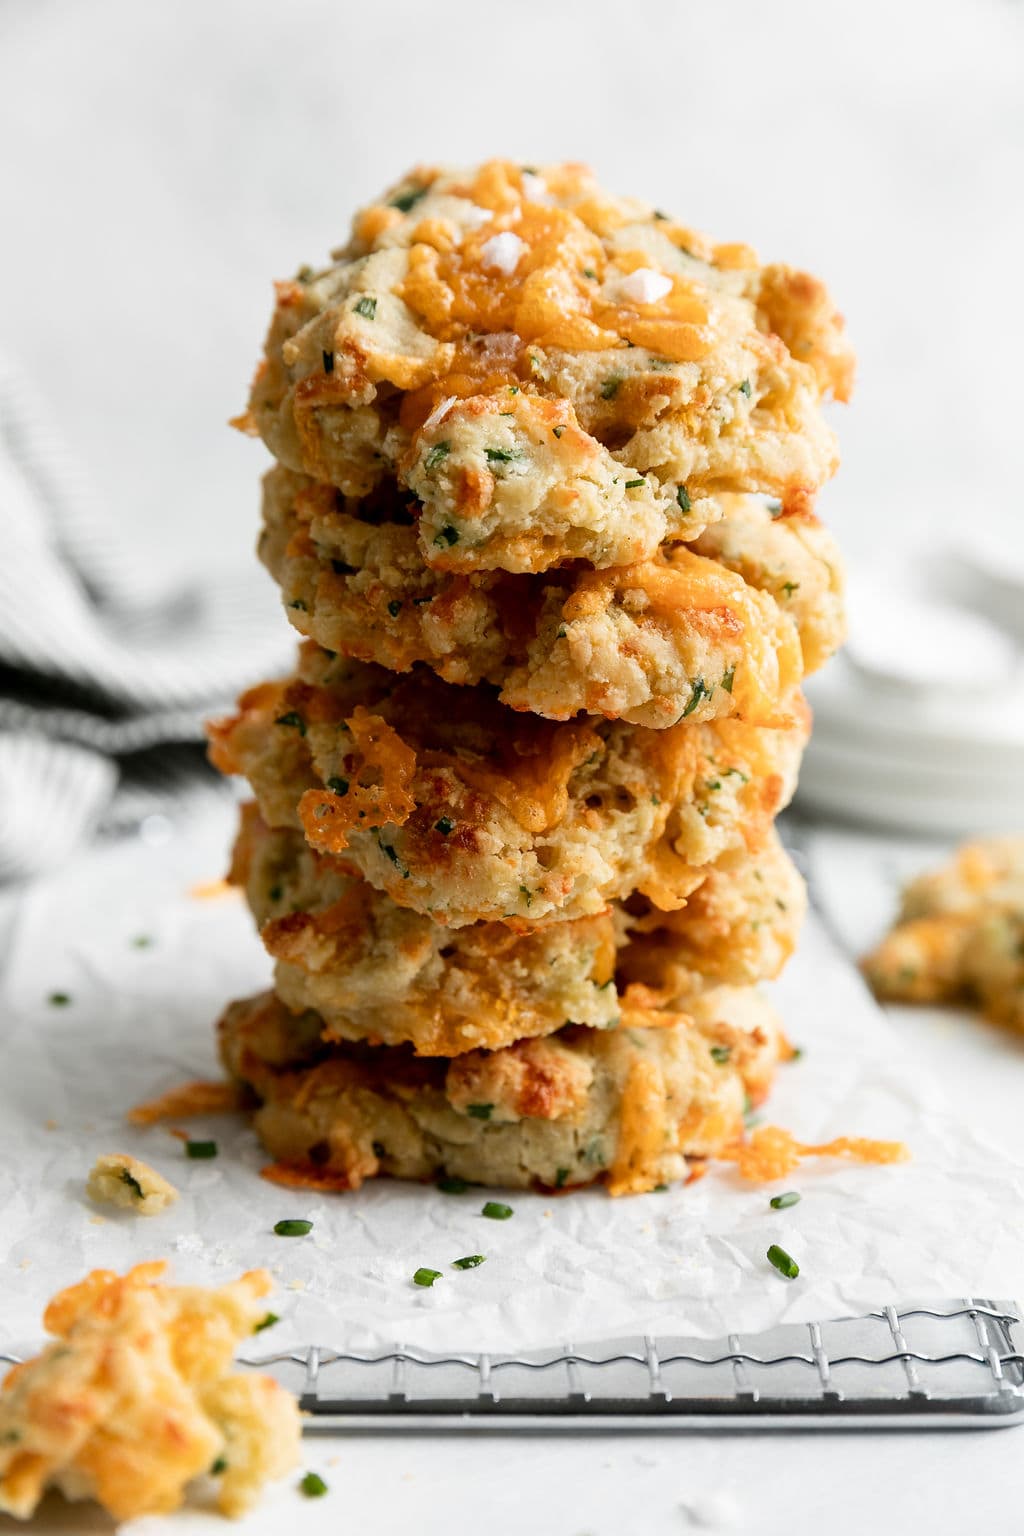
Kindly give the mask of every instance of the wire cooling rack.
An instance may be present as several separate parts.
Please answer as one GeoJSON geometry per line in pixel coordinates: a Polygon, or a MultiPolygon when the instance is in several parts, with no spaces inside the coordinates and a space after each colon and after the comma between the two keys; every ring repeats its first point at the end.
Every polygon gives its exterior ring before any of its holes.
{"type": "Polygon", "coordinates": [[[689,1428],[1003,1427],[1024,1421],[1024,1325],[1019,1305],[1002,1300],[967,1299],[886,1307],[864,1316],[823,1323],[780,1326],[762,1333],[710,1341],[676,1336],[631,1338],[515,1354],[460,1352],[439,1355],[399,1345],[375,1355],[318,1347],[249,1359],[242,1363],[270,1370],[299,1397],[310,1430],[413,1431],[417,1430],[518,1431],[683,1430],[689,1428]]]}

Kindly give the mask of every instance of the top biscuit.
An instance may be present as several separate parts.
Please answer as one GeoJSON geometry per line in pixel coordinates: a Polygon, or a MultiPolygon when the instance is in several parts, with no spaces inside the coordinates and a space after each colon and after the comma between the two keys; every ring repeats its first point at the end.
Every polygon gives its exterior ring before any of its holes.
{"type": "Polygon", "coordinates": [[[577,559],[604,568],[649,559],[663,542],[695,538],[721,514],[716,499],[722,492],[759,492],[780,498],[786,510],[805,509],[837,466],[836,443],[819,410],[824,396],[849,397],[854,359],[830,295],[816,279],[782,265],[761,266],[748,246],[711,244],[702,236],[636,200],[612,198],[581,165],[553,165],[539,173],[493,160],[466,174],[422,167],[357,216],[350,240],[326,267],[278,284],[276,308],[246,413],[236,423],[261,436],[279,461],[360,499],[391,482],[417,497],[422,558],[437,570],[535,572],[577,559]]]}

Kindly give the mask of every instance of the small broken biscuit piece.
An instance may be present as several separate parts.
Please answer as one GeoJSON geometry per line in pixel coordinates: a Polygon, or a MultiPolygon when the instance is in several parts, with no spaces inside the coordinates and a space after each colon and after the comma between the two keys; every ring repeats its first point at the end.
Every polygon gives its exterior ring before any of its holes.
{"type": "Polygon", "coordinates": [[[118,1206],[143,1215],[155,1215],[166,1209],[179,1198],[179,1192],[169,1181],[147,1164],[127,1154],[112,1153],[99,1155],[89,1174],[86,1187],[88,1195],[95,1201],[118,1206]]]}
{"type": "Polygon", "coordinates": [[[441,1175],[493,1186],[564,1188],[604,1180],[612,1194],[643,1192],[686,1175],[688,1158],[710,1157],[742,1136],[744,1102],[763,1098],[780,1055],[781,1037],[773,1009],[751,989],[716,988],[695,999],[687,1014],[637,1005],[624,1011],[619,1029],[599,1030],[569,1025],[548,1038],[520,1041],[497,1051],[469,1051],[450,1059],[417,1057],[407,1048],[325,1042],[317,1014],[294,1015],[271,992],[230,1005],[219,1024],[221,1052],[226,1069],[256,1100],[255,1128],[276,1161],[265,1176],[293,1186],[345,1191],[379,1175],[425,1180],[441,1175]]]}
{"type": "Polygon", "coordinates": [[[234,1347],[257,1332],[268,1313],[263,1299],[272,1287],[266,1270],[252,1271],[217,1289],[162,1284],[163,1262],[140,1264],[123,1276],[99,1269],[53,1298],[44,1315],[44,1325],[58,1340],[9,1372],[0,1392],[0,1511],[28,1519],[48,1488],[57,1488],[70,1500],[95,1499],[118,1521],[173,1511],[185,1501],[187,1483],[207,1472],[219,1478],[217,1500],[221,1512],[237,1517],[253,1504],[264,1482],[285,1475],[298,1461],[300,1426],[296,1401],[269,1376],[231,1373],[234,1347]]]}
{"type": "Polygon", "coordinates": [[[679,907],[713,862],[731,848],[757,847],[790,794],[810,723],[798,692],[786,698],[785,725],[764,727],[729,717],[701,723],[686,718],[661,731],[587,716],[554,723],[502,706],[487,687],[454,688],[421,671],[397,677],[374,666],[333,657],[309,642],[301,648],[298,675],[248,691],[236,716],[211,727],[211,758],[222,771],[245,773],[269,826],[301,828],[312,848],[334,857],[397,903],[452,928],[475,922],[584,917],[639,889],[661,908],[679,907]],[[372,750],[364,750],[353,722],[378,721],[372,750]]]}
{"type": "Polygon", "coordinates": [[[986,838],[963,845],[949,863],[912,881],[904,890],[898,920],[888,935],[862,960],[862,968],[876,995],[883,999],[908,1002],[964,1003],[976,1006],[994,1022],[1024,1033],[1024,836],[986,838]]]}

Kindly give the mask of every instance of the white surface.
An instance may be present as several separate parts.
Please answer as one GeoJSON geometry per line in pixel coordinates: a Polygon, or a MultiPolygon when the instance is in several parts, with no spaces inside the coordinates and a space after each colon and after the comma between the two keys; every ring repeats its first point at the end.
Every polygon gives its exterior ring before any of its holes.
{"type": "Polygon", "coordinates": [[[894,565],[913,544],[932,547],[952,530],[969,539],[982,525],[1006,546],[1021,549],[1024,440],[1018,421],[1024,309],[1015,299],[1015,263],[1024,243],[1024,204],[1017,194],[1024,129],[1024,6],[1011,0],[869,0],[840,6],[809,0],[694,5],[666,0],[522,0],[504,7],[472,0],[396,0],[370,7],[334,0],[185,0],[161,5],[129,0],[7,0],[0,8],[0,209],[0,346],[18,355],[53,406],[123,531],[180,565],[196,555],[243,561],[254,538],[256,475],[264,455],[223,425],[241,406],[270,311],[270,281],[318,259],[343,237],[352,210],[418,160],[467,160],[505,152],[530,164],[561,157],[591,161],[611,188],[637,193],[723,240],[739,239],[826,277],[846,314],[861,360],[856,403],[837,413],[845,466],[822,506],[848,552],[894,565]]]}
{"type": "MultiPolygon", "coordinates": [[[[321,1470],[332,1491],[324,1501],[302,1501],[292,1479],[276,1489],[240,1529],[255,1536],[278,1536],[283,1524],[298,1521],[309,1536],[350,1526],[368,1535],[463,1529],[484,1520],[492,1536],[520,1536],[524,1528],[559,1536],[657,1536],[696,1528],[683,1509],[733,1511],[736,1520],[702,1527],[794,1536],[920,1530],[953,1536],[968,1528],[995,1534],[1018,1529],[1006,1512],[1024,1490],[1014,1430],[956,1435],[706,1435],[573,1438],[331,1438],[306,1441],[306,1464],[321,1470]]],[[[84,1020],[97,999],[106,998],[110,1030],[123,1044],[65,1066],[63,1095],[54,1103],[43,1040],[22,1049],[0,1127],[26,1141],[46,1139],[51,1154],[18,1197],[17,1159],[5,1152],[5,1315],[30,1320],[51,1284],[36,1256],[52,1250],[51,1234],[59,1233],[65,1277],[93,1264],[166,1251],[166,1221],[89,1223],[78,1185],[91,1153],[105,1147],[126,1100],[187,1073],[210,1070],[208,1016],[225,993],[257,983],[265,965],[236,904],[183,901],[191,881],[217,873],[226,826],[213,817],[196,837],[151,849],[117,847],[68,872],[58,892],[41,887],[20,909],[7,972],[4,1017],[9,1029],[27,1007],[40,1031],[84,1020]],[[69,1010],[40,1011],[36,1000],[61,987],[75,998],[69,1010]],[[142,931],[154,937],[151,949],[133,950],[130,940],[142,931]],[[106,1072],[103,1101],[94,1099],[98,1065],[106,1072]],[[48,1113],[61,1124],[54,1132],[39,1128],[48,1113]],[[84,1085],[92,1103],[71,1102],[84,1085]]],[[[1024,1153],[1018,1108],[1024,1059],[1020,1042],[959,1016],[902,1014],[896,1026],[921,1066],[956,1084],[957,1109],[1017,1164],[1024,1153]]],[[[932,848],[874,843],[830,832],[812,839],[812,872],[845,941],[861,947],[885,923],[896,880],[935,856],[932,848]]],[[[225,1150],[217,1165],[187,1165],[158,1130],[144,1139],[170,1150],[151,1159],[199,1195],[204,1222],[229,1231],[226,1205],[238,1201],[255,1248],[176,1255],[177,1273],[209,1262],[213,1279],[268,1255],[255,1215],[260,1195],[254,1149],[221,1121],[211,1127],[225,1150]]],[[[1006,1190],[1000,1229],[1020,1235],[1021,1194],[1011,1189],[1005,1166],[996,1154],[944,1213],[950,1236],[932,1243],[935,1278],[972,1226],[972,1204],[984,1203],[989,1182],[1006,1190]]],[[[850,1010],[870,1030],[870,1016],[842,974],[812,978],[810,1002],[821,1017],[802,1072],[841,1035],[850,1010]]],[[[858,1204],[864,1179],[874,1179],[880,1225],[894,1182],[906,1172],[832,1171],[818,1177],[802,1171],[791,1183],[820,1197],[846,1179],[847,1202],[858,1204]]],[[[637,1241],[653,1251],[643,1229],[666,1200],[682,1207],[718,1176],[691,1190],[603,1207],[610,1220],[634,1221],[637,1241]]],[[[170,1520],[149,1519],[124,1527],[130,1536],[212,1535],[222,1523],[193,1511],[170,1520]]],[[[382,1281],[342,1245],[316,1261],[360,1303],[360,1280],[382,1281]]],[[[423,1224],[395,1241],[409,1243],[408,1258],[382,1275],[409,1330],[402,1281],[414,1257],[422,1262],[423,1224]]],[[[394,1202],[398,1192],[382,1187],[334,1202],[356,1237],[379,1197],[394,1202]]],[[[99,1518],[53,1503],[38,1529],[82,1532],[108,1529],[99,1518]]],[[[515,1228],[543,1224],[544,1201],[516,1194],[515,1228]]],[[[790,1015],[812,977],[804,958],[791,973],[790,1015]]],[[[879,1077],[900,1066],[901,1044],[878,1033],[875,1044],[889,1056],[879,1077]]],[[[921,1230],[914,1200],[908,1197],[898,1212],[907,1237],[921,1230]]],[[[873,1110],[886,1123],[901,1099],[886,1088],[873,1110]]],[[[768,1294],[790,1303],[794,1289],[766,1274],[768,1294]]],[[[781,1120],[788,1088],[784,1079],[768,1118],[781,1120]]],[[[292,1211],[303,1199],[281,1190],[270,1202],[292,1211]]],[[[451,1231],[463,1222],[446,1200],[439,1213],[451,1231]]],[[[289,1275],[297,1257],[291,1247],[277,1262],[289,1275]]],[[[416,1197],[425,1210],[442,1198],[424,1190],[416,1197]]],[[[813,1249],[804,1249],[805,1272],[813,1277],[813,1249]]],[[[788,1232],[803,1207],[784,1213],[788,1232]]]]}

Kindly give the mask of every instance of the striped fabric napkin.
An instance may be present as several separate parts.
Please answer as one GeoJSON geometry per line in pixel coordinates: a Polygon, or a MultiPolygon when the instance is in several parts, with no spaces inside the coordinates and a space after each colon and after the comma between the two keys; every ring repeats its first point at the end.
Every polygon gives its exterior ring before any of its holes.
{"type": "Polygon", "coordinates": [[[89,487],[26,381],[0,356],[0,863],[0,883],[57,867],[97,831],[120,830],[186,804],[189,796],[218,794],[217,781],[204,766],[202,721],[227,706],[245,683],[286,668],[292,641],[270,593],[246,561],[239,572],[203,573],[173,588],[137,553],[128,554],[105,524],[89,487]]]}

